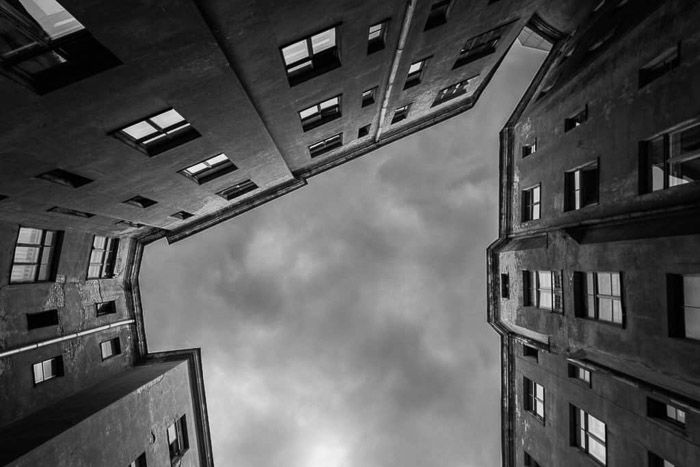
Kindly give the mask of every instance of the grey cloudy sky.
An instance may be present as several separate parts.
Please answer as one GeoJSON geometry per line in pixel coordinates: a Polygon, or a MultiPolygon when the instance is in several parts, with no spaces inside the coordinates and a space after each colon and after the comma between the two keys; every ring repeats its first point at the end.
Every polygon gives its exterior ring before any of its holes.
{"type": "Polygon", "coordinates": [[[216,464],[222,466],[255,467],[486,467],[500,464],[500,379],[498,337],[485,322],[485,248],[497,235],[498,133],[543,59],[543,53],[515,45],[476,107],[460,116],[311,179],[307,187],[169,247],[163,240],[146,248],[140,277],[150,351],[201,346],[216,464]]]}

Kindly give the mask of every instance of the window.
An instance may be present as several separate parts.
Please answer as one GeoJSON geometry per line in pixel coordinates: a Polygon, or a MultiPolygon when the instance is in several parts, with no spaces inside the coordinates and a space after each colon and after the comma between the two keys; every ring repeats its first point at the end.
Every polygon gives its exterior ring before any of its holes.
{"type": "Polygon", "coordinates": [[[136,459],[130,463],[128,467],[147,467],[146,455],[144,451],[137,459],[136,459]]]}
{"type": "Polygon", "coordinates": [[[184,169],[178,172],[199,184],[205,183],[236,170],[237,168],[235,165],[225,154],[221,153],[184,169]]]}
{"type": "Polygon", "coordinates": [[[54,275],[58,256],[58,247],[60,243],[60,232],[24,227],[20,227],[13,258],[10,283],[26,283],[52,280],[54,275]]]}
{"type": "Polygon", "coordinates": [[[89,262],[87,277],[88,279],[105,278],[113,277],[114,273],[115,262],[119,245],[119,239],[100,236],[94,236],[89,262]]]}
{"type": "Polygon", "coordinates": [[[118,337],[100,343],[100,345],[102,360],[105,360],[112,357],[120,354],[121,352],[120,342],[118,337]]]}
{"type": "Polygon", "coordinates": [[[193,216],[194,215],[190,213],[185,211],[179,211],[175,213],[170,215],[170,217],[181,220],[185,220],[193,216]]]}
{"type": "Polygon", "coordinates": [[[563,311],[562,288],[562,275],[560,271],[523,271],[523,283],[524,297],[523,304],[526,306],[534,306],[540,308],[559,312],[563,311]]]}
{"type": "Polygon", "coordinates": [[[531,144],[523,145],[522,146],[522,157],[526,157],[530,155],[535,153],[537,150],[537,139],[535,138],[533,142],[531,144]]]}
{"type": "Polygon", "coordinates": [[[115,225],[125,226],[127,227],[134,228],[138,228],[143,227],[143,224],[138,223],[126,220],[119,220],[115,222],[115,225]]]}
{"type": "Polygon", "coordinates": [[[172,108],[125,126],[113,133],[117,138],[150,156],[154,156],[199,137],[200,135],[184,117],[172,108]]]}
{"type": "Polygon", "coordinates": [[[173,464],[183,456],[189,447],[187,431],[186,418],[184,415],[167,428],[167,434],[171,463],[173,464]]]}
{"type": "Polygon", "coordinates": [[[536,362],[538,359],[538,350],[534,347],[524,344],[522,348],[523,352],[523,357],[534,358],[536,362]]]}
{"type": "Polygon", "coordinates": [[[545,398],[545,391],[543,386],[525,377],[523,378],[524,385],[524,404],[525,410],[533,414],[543,422],[545,418],[545,408],[544,404],[545,398]]]}
{"type": "Polygon", "coordinates": [[[589,387],[591,383],[591,371],[577,364],[572,363],[568,363],[568,377],[576,379],[586,383],[589,387]]]}
{"type": "Polygon", "coordinates": [[[371,124],[367,124],[359,128],[358,133],[358,138],[362,138],[369,135],[371,126],[371,124]]]}
{"type": "Polygon", "coordinates": [[[58,356],[33,364],[32,367],[34,383],[36,385],[57,377],[63,376],[63,361],[62,356],[58,356]]]}
{"type": "Polygon", "coordinates": [[[450,0],[441,0],[432,4],[424,29],[426,31],[446,23],[447,21],[447,17],[448,9],[450,5],[450,0]]]}
{"type": "Polygon", "coordinates": [[[598,203],[599,189],[599,180],[598,163],[596,162],[574,170],[565,173],[565,201],[564,210],[567,211],[580,209],[584,207],[598,203]]]}
{"type": "Polygon", "coordinates": [[[676,464],[675,464],[648,450],[648,467],[676,467],[676,464]]]}
{"type": "Polygon", "coordinates": [[[54,0],[22,0],[20,1],[4,2],[0,12],[0,71],[11,79],[31,87],[39,94],[44,94],[121,64],[118,59],[94,39],[79,21],[54,0]]]}
{"type": "Polygon", "coordinates": [[[371,105],[375,103],[375,99],[377,87],[373,87],[373,88],[366,90],[362,92],[362,107],[365,107],[371,105]]]}
{"type": "Polygon", "coordinates": [[[252,191],[258,188],[256,184],[250,180],[246,180],[233,186],[216,193],[220,196],[229,201],[252,191]]]}
{"type": "Polygon", "coordinates": [[[66,215],[83,218],[89,218],[94,217],[94,214],[86,212],[71,209],[62,207],[55,206],[48,209],[47,208],[47,212],[56,213],[66,215]]]}
{"type": "Polygon", "coordinates": [[[675,404],[662,402],[651,398],[647,398],[647,408],[648,416],[665,422],[680,428],[685,428],[686,424],[686,411],[675,404]]]}
{"type": "Polygon", "coordinates": [[[394,114],[392,119],[391,124],[394,124],[403,120],[407,118],[410,108],[411,104],[407,104],[407,105],[399,107],[394,111],[394,114]]]}
{"type": "Polygon", "coordinates": [[[570,404],[571,417],[572,419],[572,440],[573,444],[604,465],[606,464],[606,424],[584,411],[570,404]]]}
{"type": "MultiPolygon", "coordinates": [[[[526,452],[524,452],[524,465],[527,467],[541,467],[541,465],[536,461],[526,452]]],[[[490,2],[491,3],[494,1],[490,2]]]]}
{"type": "Polygon", "coordinates": [[[341,111],[340,102],[341,96],[339,95],[308,107],[298,112],[302,125],[303,131],[307,131],[341,117],[341,111]]]}
{"type": "Polygon", "coordinates": [[[74,188],[78,188],[91,182],[94,180],[60,169],[55,169],[38,175],[37,174],[36,178],[62,185],[74,188]]]}
{"type": "Polygon", "coordinates": [[[342,146],[342,133],[339,133],[323,140],[316,142],[307,147],[309,151],[311,158],[316,157],[320,155],[342,146]]]}
{"type": "Polygon", "coordinates": [[[639,87],[640,89],[680,65],[680,42],[678,44],[665,50],[644,65],[639,71],[639,87]]]}
{"type": "Polygon", "coordinates": [[[281,51],[285,65],[289,85],[293,86],[336,68],[340,66],[340,62],[336,40],[336,28],[332,27],[319,33],[310,36],[281,48],[281,51]]]}
{"type": "Polygon", "coordinates": [[[574,115],[570,117],[565,119],[564,126],[564,131],[567,132],[581,125],[587,121],[588,113],[588,106],[586,105],[583,110],[580,111],[574,115]]]}
{"type": "Polygon", "coordinates": [[[115,301],[111,301],[101,302],[95,304],[95,311],[97,317],[112,314],[116,314],[116,306],[115,301]]]}
{"type": "Polygon", "coordinates": [[[624,321],[621,292],[621,277],[619,272],[592,272],[584,273],[578,272],[574,274],[577,299],[577,316],[592,319],[623,325],[624,321]]]}
{"type": "Polygon", "coordinates": [[[458,57],[452,68],[455,69],[489,55],[495,52],[501,38],[504,33],[511,24],[505,24],[471,38],[467,41],[460,51],[458,57]]]}
{"type": "Polygon", "coordinates": [[[385,42],[386,30],[388,21],[385,21],[369,26],[368,40],[367,53],[368,55],[381,50],[385,48],[385,42]]]}
{"type": "Polygon", "coordinates": [[[525,222],[540,219],[541,209],[541,202],[540,198],[541,194],[541,185],[540,184],[522,191],[522,221],[525,222]]]}
{"type": "Polygon", "coordinates": [[[475,89],[475,85],[478,80],[478,75],[454,84],[441,90],[438,94],[432,105],[435,106],[464,95],[471,95],[475,89]]]}
{"type": "Polygon", "coordinates": [[[419,84],[421,81],[422,74],[425,67],[426,59],[417,61],[411,64],[409,68],[408,73],[404,87],[404,90],[419,84]]]}
{"type": "Polygon", "coordinates": [[[668,312],[669,330],[669,336],[674,337],[696,339],[700,340],[700,274],[679,275],[673,274],[667,274],[667,281],[668,312]]]}
{"type": "Polygon", "coordinates": [[[641,166],[640,171],[643,175],[640,189],[641,193],[666,189],[700,180],[700,123],[694,123],[680,129],[671,131],[641,144],[641,166]]]}
{"type": "Polygon", "coordinates": [[[124,201],[122,203],[145,209],[153,205],[157,204],[158,202],[142,196],[138,195],[124,201]]]}
{"type": "Polygon", "coordinates": [[[26,313],[28,331],[29,330],[58,325],[58,310],[48,310],[44,311],[35,313],[26,313]]]}
{"type": "Polygon", "coordinates": [[[500,277],[501,279],[500,284],[501,282],[501,298],[503,298],[507,299],[510,297],[509,276],[507,273],[501,273],[500,277]]]}

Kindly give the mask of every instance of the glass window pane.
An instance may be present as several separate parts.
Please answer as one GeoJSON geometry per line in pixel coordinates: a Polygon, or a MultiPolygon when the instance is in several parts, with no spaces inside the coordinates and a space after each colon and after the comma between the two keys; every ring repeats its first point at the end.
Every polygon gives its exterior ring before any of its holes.
{"type": "Polygon", "coordinates": [[[550,271],[539,271],[537,272],[538,276],[538,282],[539,288],[550,289],[552,288],[551,285],[552,284],[551,273],[550,271]]]}
{"type": "Polygon", "coordinates": [[[618,300],[614,300],[612,301],[613,311],[613,322],[617,323],[622,324],[622,313],[621,302],[618,300]]]}
{"type": "Polygon", "coordinates": [[[588,414],[588,431],[593,434],[599,439],[603,441],[606,439],[605,432],[605,424],[596,418],[588,414]]]}
{"type": "Polygon", "coordinates": [[[49,269],[48,265],[44,264],[39,267],[39,272],[37,278],[38,281],[44,281],[49,279],[49,269]]]}
{"type": "Polygon", "coordinates": [[[311,38],[313,53],[315,54],[327,49],[329,49],[335,46],[335,27],[328,30],[313,36],[311,38]]]}
{"type": "Polygon", "coordinates": [[[55,360],[51,359],[43,362],[42,363],[44,378],[44,379],[48,379],[55,376],[56,375],[54,361],[55,360]]]}
{"type": "Polygon", "coordinates": [[[175,425],[173,424],[168,427],[167,432],[168,440],[169,444],[170,444],[177,439],[175,425]]]}
{"type": "Polygon", "coordinates": [[[89,266],[88,273],[88,278],[98,278],[100,275],[101,268],[101,264],[93,264],[89,266]]]}
{"type": "Polygon", "coordinates": [[[535,384],[536,392],[536,397],[541,400],[544,400],[544,387],[538,384],[535,384]]]}
{"type": "Polygon", "coordinates": [[[186,120],[175,110],[170,108],[170,110],[150,118],[150,120],[161,128],[164,129],[177,124],[186,120]]]}
{"type": "Polygon", "coordinates": [[[683,303],[687,306],[700,307],[700,274],[696,274],[692,275],[683,275],[683,303]]]}
{"type": "Polygon", "coordinates": [[[42,382],[43,380],[43,375],[42,364],[40,363],[35,363],[37,364],[33,364],[33,368],[34,380],[35,383],[42,382]]]}
{"type": "Polygon", "coordinates": [[[543,402],[538,400],[536,403],[536,414],[540,416],[540,417],[544,417],[545,413],[544,412],[544,406],[543,402]]]}
{"type": "Polygon", "coordinates": [[[121,130],[121,131],[125,133],[131,137],[137,140],[153,134],[157,131],[151,124],[145,121],[142,121],[127,127],[121,130]]]}
{"type": "Polygon", "coordinates": [[[539,204],[535,204],[533,207],[533,212],[532,219],[535,220],[539,219],[540,217],[540,206],[539,204]]]}
{"type": "Polygon", "coordinates": [[[619,296],[617,297],[621,296],[620,281],[620,277],[619,273],[612,273],[611,276],[611,281],[612,285],[611,287],[612,295],[619,296]]]}
{"type": "Polygon", "coordinates": [[[320,106],[321,109],[325,109],[331,107],[336,106],[339,104],[339,100],[338,96],[330,99],[321,103],[320,106]]]}
{"type": "Polygon", "coordinates": [[[206,164],[202,163],[198,163],[190,167],[188,167],[185,171],[192,175],[196,175],[196,174],[209,168],[206,164]]]}
{"type": "Polygon", "coordinates": [[[684,307],[685,335],[685,337],[689,338],[700,339],[700,308],[690,307],[684,307]]]}
{"type": "Polygon", "coordinates": [[[605,465],[606,459],[606,450],[605,446],[593,438],[589,438],[589,451],[591,455],[605,465]]]}
{"type": "Polygon", "coordinates": [[[551,292],[541,291],[538,294],[538,306],[541,308],[548,309],[552,309],[553,307],[553,303],[552,296],[551,292]]]}
{"type": "Polygon", "coordinates": [[[230,160],[228,158],[224,153],[217,155],[207,160],[206,162],[211,165],[215,165],[223,163],[224,163],[230,160]]]}
{"type": "Polygon", "coordinates": [[[18,240],[17,241],[18,243],[33,244],[39,244],[41,241],[42,230],[38,229],[22,227],[19,230],[18,240]]]}
{"type": "Polygon", "coordinates": [[[598,273],[597,276],[598,293],[605,295],[612,295],[611,279],[611,275],[608,273],[598,273]]]}
{"type": "Polygon", "coordinates": [[[52,246],[54,241],[55,235],[56,234],[52,231],[46,231],[44,237],[43,245],[48,246],[52,246]]]}
{"type": "Polygon", "coordinates": [[[607,298],[598,298],[598,304],[599,308],[598,317],[601,320],[612,322],[613,321],[612,306],[612,300],[607,298]]]}
{"type": "Polygon", "coordinates": [[[409,68],[408,73],[409,74],[415,73],[421,70],[423,63],[423,61],[419,61],[419,62],[412,63],[409,68]]]}
{"type": "Polygon", "coordinates": [[[290,65],[308,57],[309,53],[306,40],[303,40],[283,48],[282,51],[285,62],[286,65],[290,65]]]}
{"type": "Polygon", "coordinates": [[[595,296],[593,295],[588,295],[587,298],[586,316],[590,318],[595,318],[595,296]]]}
{"type": "Polygon", "coordinates": [[[90,259],[89,263],[94,263],[101,264],[104,257],[104,251],[102,250],[94,250],[91,252],[90,259]]]}
{"type": "Polygon", "coordinates": [[[700,180],[700,158],[695,158],[679,162],[673,162],[670,164],[669,175],[669,186],[675,186],[693,182],[700,180]]]}
{"type": "Polygon", "coordinates": [[[380,24],[371,25],[369,28],[369,30],[370,38],[374,32],[375,35],[378,35],[382,30],[383,23],[379,23],[380,24]]]}
{"type": "Polygon", "coordinates": [[[40,248],[38,247],[16,246],[14,254],[14,262],[25,263],[38,263],[40,252],[40,248]]]}
{"type": "Polygon", "coordinates": [[[55,0],[19,0],[22,5],[25,9],[37,22],[46,33],[53,39],[59,38],[85,28],[55,0]]]}
{"type": "Polygon", "coordinates": [[[678,146],[679,155],[681,156],[694,154],[698,154],[700,151],[700,125],[696,125],[682,131],[678,136],[679,143],[678,146]]]}
{"type": "Polygon", "coordinates": [[[533,200],[535,203],[539,203],[540,199],[540,187],[538,186],[532,189],[533,196],[533,200]]]}
{"type": "Polygon", "coordinates": [[[318,113],[318,107],[315,105],[311,107],[303,110],[299,112],[300,117],[301,119],[305,119],[310,117],[318,113]]]}
{"type": "Polygon", "coordinates": [[[686,415],[684,411],[680,409],[677,409],[677,413],[676,420],[680,423],[685,424],[686,415]]]}
{"type": "Polygon", "coordinates": [[[106,237],[100,236],[95,236],[93,242],[93,248],[104,249],[105,247],[106,241],[106,237]]]}

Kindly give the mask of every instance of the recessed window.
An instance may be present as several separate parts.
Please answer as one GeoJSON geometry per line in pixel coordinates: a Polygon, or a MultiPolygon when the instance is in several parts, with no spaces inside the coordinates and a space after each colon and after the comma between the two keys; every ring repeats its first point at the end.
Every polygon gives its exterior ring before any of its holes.
{"type": "Polygon", "coordinates": [[[642,88],[680,65],[680,42],[678,44],[665,50],[644,65],[639,71],[639,88],[642,88]]]}
{"type": "Polygon", "coordinates": [[[157,201],[138,195],[124,201],[122,202],[125,204],[140,208],[147,208],[153,205],[157,204],[157,201]]]}
{"type": "Polygon", "coordinates": [[[590,386],[591,382],[591,371],[584,367],[577,364],[572,363],[568,363],[568,376],[577,380],[581,381],[590,386]]]}
{"type": "Polygon", "coordinates": [[[171,463],[175,462],[185,454],[189,447],[186,419],[185,414],[167,428],[167,436],[169,448],[171,463]]]}
{"type": "Polygon", "coordinates": [[[589,54],[602,50],[605,45],[606,45],[613,39],[617,32],[617,28],[612,28],[614,29],[609,30],[605,35],[601,37],[589,46],[588,50],[589,54]]]}
{"type": "Polygon", "coordinates": [[[369,26],[368,38],[367,53],[368,55],[381,50],[385,49],[385,42],[386,30],[388,22],[385,21],[369,26]]]}
{"type": "Polygon", "coordinates": [[[27,326],[28,330],[31,330],[39,328],[54,326],[58,325],[58,311],[54,309],[55,310],[48,310],[35,313],[26,313],[27,322],[27,326]]]}
{"type": "Polygon", "coordinates": [[[287,77],[291,87],[336,68],[341,65],[336,40],[336,28],[332,27],[281,48],[282,54],[286,69],[287,77]]]}
{"type": "Polygon", "coordinates": [[[486,32],[470,38],[460,50],[459,55],[453,66],[454,69],[461,67],[495,52],[502,36],[511,24],[504,24],[486,32]]]}
{"type": "Polygon", "coordinates": [[[205,183],[236,170],[237,168],[235,165],[225,154],[221,153],[184,169],[178,172],[193,180],[199,184],[205,183]]]}
{"type": "Polygon", "coordinates": [[[426,59],[424,59],[412,63],[409,68],[407,77],[405,82],[404,89],[407,89],[414,86],[419,84],[421,81],[422,75],[425,67],[426,59]]]}
{"type": "Polygon", "coordinates": [[[185,220],[194,216],[190,213],[185,211],[179,211],[175,213],[170,215],[170,217],[181,220],[185,220]]]}
{"type": "Polygon", "coordinates": [[[93,180],[67,171],[60,169],[55,169],[38,175],[37,174],[36,178],[52,182],[58,184],[74,188],[80,187],[92,182],[93,180]]]}
{"type": "Polygon", "coordinates": [[[686,275],[668,274],[667,279],[668,312],[669,334],[672,337],[686,338],[700,340],[700,274],[690,274],[686,275]]]}
{"type": "Polygon", "coordinates": [[[115,225],[126,226],[126,227],[135,228],[140,228],[144,226],[143,224],[138,223],[126,220],[119,220],[115,222],[115,225]]]}
{"type": "Polygon", "coordinates": [[[256,184],[250,180],[246,180],[231,187],[225,189],[217,193],[221,197],[229,201],[236,198],[248,193],[258,188],[256,184]]]}
{"type": "Polygon", "coordinates": [[[576,300],[576,316],[622,325],[624,324],[624,317],[621,287],[621,276],[619,272],[575,272],[574,281],[576,300]]]}
{"type": "Polygon", "coordinates": [[[559,312],[563,311],[562,286],[562,275],[560,271],[523,271],[523,285],[524,297],[523,302],[524,306],[534,306],[540,308],[559,312]]]}
{"type": "Polygon", "coordinates": [[[450,4],[450,0],[441,0],[432,4],[424,29],[426,31],[444,24],[447,22],[447,17],[448,11],[450,4]]]}
{"type": "Polygon", "coordinates": [[[366,90],[362,92],[362,107],[365,107],[374,104],[375,102],[377,87],[373,87],[373,88],[366,90]]]}
{"type": "MultiPolygon", "coordinates": [[[[541,466],[538,462],[534,460],[534,458],[526,452],[524,452],[524,465],[527,467],[541,467],[541,466]]],[[[492,1],[488,3],[493,3],[493,1],[492,1]]]]}
{"type": "Polygon", "coordinates": [[[433,106],[439,105],[450,100],[466,95],[471,95],[476,88],[474,84],[478,82],[478,75],[465,79],[448,87],[443,89],[439,92],[432,105],[433,106]]]}
{"type": "Polygon", "coordinates": [[[371,124],[367,124],[359,128],[358,133],[358,138],[362,138],[369,135],[371,126],[371,124]]]}
{"type": "Polygon", "coordinates": [[[686,424],[686,410],[675,404],[662,402],[652,398],[647,398],[647,406],[648,416],[662,421],[679,428],[685,428],[686,424]]]}
{"type": "Polygon", "coordinates": [[[585,107],[574,115],[570,117],[565,119],[564,126],[564,131],[566,132],[570,131],[586,122],[588,117],[588,106],[586,105],[585,107]]]}
{"type": "Polygon", "coordinates": [[[524,357],[533,358],[536,362],[538,359],[538,349],[529,345],[523,344],[522,348],[522,352],[524,357]]]}
{"type": "Polygon", "coordinates": [[[32,365],[33,379],[35,385],[42,383],[57,377],[63,376],[63,360],[61,356],[57,356],[32,365]]]}
{"type": "Polygon", "coordinates": [[[18,237],[15,248],[11,273],[10,283],[27,283],[52,280],[55,273],[55,268],[58,258],[58,246],[60,245],[59,232],[25,227],[20,227],[18,237]]]}
{"type": "Polygon", "coordinates": [[[130,124],[114,132],[114,136],[145,153],[149,156],[153,156],[183,144],[201,136],[184,117],[173,108],[167,110],[130,124]]]}
{"type": "Polygon", "coordinates": [[[647,141],[642,142],[641,146],[640,169],[643,175],[640,189],[643,193],[671,188],[700,180],[700,123],[694,123],[680,129],[668,132],[647,141]]]}
{"type": "Polygon", "coordinates": [[[318,103],[311,106],[298,112],[302,125],[303,131],[307,131],[341,117],[341,96],[339,95],[318,103]]]}
{"type": "Polygon", "coordinates": [[[116,337],[114,338],[100,343],[100,345],[102,360],[106,360],[107,359],[115,356],[121,354],[121,348],[119,339],[120,338],[116,337]]]}
{"type": "Polygon", "coordinates": [[[411,104],[407,104],[407,105],[396,108],[393,115],[391,122],[391,124],[394,124],[406,119],[408,116],[411,104]]]}
{"type": "Polygon", "coordinates": [[[3,39],[2,52],[0,56],[0,72],[15,81],[20,82],[35,90],[40,95],[65,86],[121,64],[115,56],[94,39],[84,26],[55,0],[23,0],[3,3],[3,7],[0,11],[0,20],[3,39]]]}
{"type": "Polygon", "coordinates": [[[578,447],[586,453],[604,465],[606,465],[606,437],[606,424],[583,410],[570,404],[571,420],[571,434],[572,444],[578,447]]]}
{"type": "Polygon", "coordinates": [[[524,404],[525,410],[533,414],[543,422],[545,418],[545,390],[543,386],[533,381],[526,377],[523,378],[524,391],[524,404]]]}
{"type": "Polygon", "coordinates": [[[678,467],[673,463],[650,451],[648,451],[648,467],[678,467]]]}
{"type": "Polygon", "coordinates": [[[72,209],[56,206],[47,209],[47,212],[62,214],[63,215],[67,215],[75,217],[85,218],[89,218],[94,217],[94,214],[88,212],[80,211],[72,209]]]}
{"type": "Polygon", "coordinates": [[[112,314],[116,314],[116,304],[114,300],[103,302],[95,303],[95,312],[96,316],[103,316],[112,314]]]}
{"type": "Polygon", "coordinates": [[[95,235],[93,241],[88,268],[87,279],[106,278],[111,278],[114,274],[114,270],[119,244],[119,239],[95,235]]]}
{"type": "Polygon", "coordinates": [[[128,467],[147,467],[146,455],[144,451],[137,459],[136,459],[130,463],[128,467]]]}
{"type": "Polygon", "coordinates": [[[501,293],[501,298],[508,299],[510,298],[510,296],[509,275],[506,273],[501,273],[500,277],[501,293]]]}
{"type": "Polygon", "coordinates": [[[526,157],[531,155],[537,152],[537,139],[535,138],[533,142],[529,144],[522,145],[521,149],[522,153],[522,157],[526,157]]]}
{"type": "Polygon", "coordinates": [[[576,210],[598,203],[599,179],[598,163],[596,162],[571,171],[565,172],[565,211],[576,210]]]}
{"type": "Polygon", "coordinates": [[[339,133],[323,140],[311,144],[308,148],[310,155],[313,158],[337,148],[342,146],[342,133],[339,133]]]}
{"type": "Polygon", "coordinates": [[[539,184],[522,191],[521,204],[522,209],[521,215],[523,223],[524,222],[540,219],[541,211],[541,185],[539,184]]]}

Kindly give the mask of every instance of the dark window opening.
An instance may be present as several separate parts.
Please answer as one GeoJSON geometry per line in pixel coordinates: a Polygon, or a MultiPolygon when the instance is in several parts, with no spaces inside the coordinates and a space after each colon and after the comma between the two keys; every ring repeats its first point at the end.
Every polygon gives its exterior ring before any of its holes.
{"type": "MultiPolygon", "coordinates": [[[[541,467],[541,465],[537,462],[526,452],[524,452],[524,465],[527,467],[541,467]]],[[[492,3],[498,0],[492,0],[488,3],[492,3]]]]}
{"type": "Polygon", "coordinates": [[[700,340],[700,274],[689,274],[685,275],[671,274],[667,274],[668,325],[670,337],[686,338],[700,340]]]}
{"type": "Polygon", "coordinates": [[[237,170],[235,164],[224,154],[222,153],[209,158],[191,166],[179,171],[183,175],[200,184],[206,183],[217,178],[237,170]]]}
{"type": "Polygon", "coordinates": [[[301,122],[303,131],[307,131],[322,125],[326,123],[341,117],[341,96],[339,95],[318,103],[311,106],[298,112],[301,122]]]}
{"type": "Polygon", "coordinates": [[[281,51],[285,65],[289,85],[293,86],[341,66],[336,39],[336,28],[332,27],[319,33],[310,36],[281,48],[281,51]]]}
{"type": "Polygon", "coordinates": [[[175,213],[169,216],[180,220],[185,220],[194,216],[194,215],[188,212],[184,211],[179,211],[175,213]]]}
{"type": "Polygon", "coordinates": [[[246,180],[233,186],[225,189],[217,193],[220,196],[228,201],[241,196],[250,192],[258,188],[256,184],[250,180],[246,180]]]}
{"type": "Polygon", "coordinates": [[[130,463],[128,467],[147,467],[147,463],[146,456],[145,452],[144,452],[136,459],[130,463]]]}
{"type": "Polygon", "coordinates": [[[469,94],[471,95],[475,89],[475,85],[478,81],[478,74],[465,80],[461,81],[441,90],[438,94],[432,105],[435,106],[455,98],[469,94]]]}
{"type": "Polygon", "coordinates": [[[130,124],[114,132],[115,137],[151,157],[183,144],[201,136],[184,117],[174,109],[171,108],[130,124]]]}
{"type": "Polygon", "coordinates": [[[574,115],[570,117],[565,119],[564,126],[564,131],[566,132],[570,131],[575,128],[576,128],[586,122],[588,117],[588,106],[586,105],[583,109],[574,115]]]}
{"type": "Polygon", "coordinates": [[[531,144],[523,145],[522,146],[522,157],[526,157],[531,155],[535,153],[537,150],[537,140],[535,137],[535,139],[531,144]]]}
{"type": "Polygon", "coordinates": [[[114,300],[111,301],[103,302],[95,304],[95,310],[96,316],[102,316],[112,314],[116,314],[116,304],[114,300]]]}
{"type": "Polygon", "coordinates": [[[523,389],[524,409],[532,414],[541,421],[544,422],[545,418],[545,390],[543,386],[533,381],[526,377],[523,377],[523,389]]]}
{"type": "Polygon", "coordinates": [[[500,277],[501,279],[501,298],[508,299],[510,298],[510,296],[509,275],[506,273],[501,273],[500,277]]]}
{"type": "Polygon", "coordinates": [[[127,204],[135,207],[144,208],[144,209],[156,204],[158,202],[142,196],[138,195],[124,201],[123,200],[123,204],[127,204]]]}
{"type": "Polygon", "coordinates": [[[648,467],[676,467],[676,464],[669,461],[650,451],[648,451],[648,467]]]}
{"type": "Polygon", "coordinates": [[[385,21],[369,26],[368,38],[367,53],[368,55],[379,51],[385,49],[385,42],[386,32],[388,21],[385,21]]]}
{"type": "Polygon", "coordinates": [[[432,4],[424,29],[424,31],[432,29],[441,25],[445,24],[447,21],[448,10],[450,5],[450,0],[441,0],[432,4]]]}
{"type": "Polygon", "coordinates": [[[578,365],[569,362],[568,367],[568,377],[576,379],[582,381],[590,387],[591,381],[591,374],[590,370],[578,365]]]}
{"type": "Polygon", "coordinates": [[[377,87],[376,87],[369,89],[362,92],[362,107],[365,107],[371,105],[375,103],[375,99],[377,87]]]}
{"type": "Polygon", "coordinates": [[[425,59],[415,62],[410,65],[404,87],[404,90],[417,85],[421,82],[422,75],[425,68],[426,59],[425,59]]]}
{"type": "Polygon", "coordinates": [[[525,222],[540,219],[541,211],[541,185],[537,185],[522,191],[521,202],[521,216],[522,222],[525,222]]]}
{"type": "Polygon", "coordinates": [[[461,49],[458,57],[452,68],[455,69],[487,56],[495,52],[502,36],[506,30],[510,27],[510,23],[495,28],[479,35],[470,38],[461,49]]]}
{"type": "Polygon", "coordinates": [[[644,193],[671,188],[700,180],[700,123],[696,122],[681,129],[668,132],[649,140],[640,143],[640,192],[644,193]]]}
{"type": "Polygon", "coordinates": [[[56,169],[37,175],[36,178],[62,185],[74,188],[78,188],[92,182],[93,180],[67,171],[60,169],[56,169]]]}
{"type": "Polygon", "coordinates": [[[658,419],[671,425],[680,428],[686,428],[686,410],[674,404],[662,402],[651,398],[647,398],[647,415],[652,418],[658,419]]]}
{"type": "Polygon", "coordinates": [[[522,349],[523,355],[524,357],[533,358],[537,361],[538,359],[538,350],[534,347],[524,344],[523,345],[522,349]]]}
{"type": "Polygon", "coordinates": [[[599,200],[599,176],[598,163],[596,162],[584,167],[565,173],[565,202],[564,211],[577,210],[590,205],[597,204],[599,200]]]}
{"type": "Polygon", "coordinates": [[[94,217],[94,214],[62,207],[55,206],[48,209],[47,208],[47,212],[57,213],[60,214],[83,218],[89,218],[94,217]]]}
{"type": "Polygon", "coordinates": [[[114,338],[100,343],[101,356],[103,361],[113,357],[117,355],[121,354],[121,347],[119,337],[114,338]]]}
{"type": "Polygon", "coordinates": [[[369,135],[371,126],[371,124],[367,124],[359,128],[358,133],[358,138],[362,138],[368,135],[369,135]]]}
{"type": "Polygon", "coordinates": [[[45,327],[53,326],[58,325],[58,310],[49,310],[35,313],[26,313],[27,322],[27,326],[29,330],[45,327]]]}
{"type": "Polygon", "coordinates": [[[395,111],[390,124],[394,124],[406,119],[408,115],[410,108],[410,104],[400,107],[398,107],[395,111]]]}
{"type": "Polygon", "coordinates": [[[639,70],[639,88],[642,88],[680,65],[680,49],[681,45],[679,42],[677,45],[666,50],[651,60],[639,70]]]}
{"type": "Polygon", "coordinates": [[[330,137],[312,144],[308,148],[311,157],[313,158],[337,148],[342,146],[342,133],[340,133],[330,137]]]}

